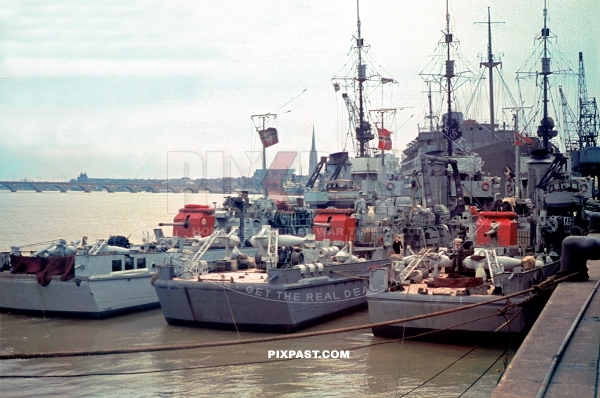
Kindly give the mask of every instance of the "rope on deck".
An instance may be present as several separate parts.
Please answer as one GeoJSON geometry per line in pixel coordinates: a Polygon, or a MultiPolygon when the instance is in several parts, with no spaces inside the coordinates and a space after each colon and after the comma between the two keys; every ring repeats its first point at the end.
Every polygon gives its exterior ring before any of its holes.
{"type": "Polygon", "coordinates": [[[165,345],[107,350],[83,351],[70,351],[27,353],[16,353],[0,354],[0,360],[53,358],[87,356],[111,355],[181,350],[261,343],[342,333],[403,323],[438,316],[450,314],[505,300],[532,292],[542,292],[569,278],[575,274],[559,278],[551,277],[537,285],[525,290],[497,298],[452,309],[393,320],[348,327],[320,331],[296,333],[287,335],[282,335],[236,340],[176,345],[165,345]]]}

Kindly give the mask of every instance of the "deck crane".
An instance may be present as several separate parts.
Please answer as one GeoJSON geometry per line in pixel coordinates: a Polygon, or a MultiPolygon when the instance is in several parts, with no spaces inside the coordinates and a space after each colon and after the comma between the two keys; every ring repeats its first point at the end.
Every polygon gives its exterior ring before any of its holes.
{"type": "Polygon", "coordinates": [[[575,115],[568,103],[566,96],[561,85],[559,88],[563,118],[563,135],[562,135],[565,148],[567,153],[580,148],[580,140],[578,126],[575,115]]]}
{"type": "MultiPolygon", "coordinates": [[[[349,115],[350,123],[357,135],[357,137],[361,137],[365,136],[368,138],[372,135],[370,132],[371,127],[369,122],[365,120],[361,120],[359,108],[357,106],[347,93],[343,93],[342,97],[346,105],[349,115]],[[363,129],[359,129],[362,124],[363,129]]],[[[363,155],[368,156],[370,151],[367,146],[363,146],[363,155]]],[[[360,138],[355,143],[355,152],[360,154],[360,148],[356,146],[360,144],[360,138]]]]}
{"type": "MultiPolygon", "coordinates": [[[[594,181],[600,177],[600,149],[597,142],[599,123],[598,110],[596,99],[588,97],[583,59],[583,53],[579,52],[579,59],[578,82],[578,108],[579,114],[576,123],[577,138],[576,145],[571,146],[570,151],[572,158],[572,169],[582,175],[594,177],[594,181]]],[[[561,96],[563,107],[563,113],[566,119],[570,117],[572,121],[575,120],[561,90],[561,96]]],[[[597,187],[594,186],[592,191],[597,198],[598,195],[597,187]]],[[[565,119],[565,131],[567,128],[567,122],[565,119]]],[[[572,140],[570,144],[574,144],[572,140]]]]}
{"type": "Polygon", "coordinates": [[[579,102],[579,118],[578,123],[579,145],[580,149],[597,146],[597,140],[599,123],[598,116],[598,109],[595,97],[590,99],[588,97],[583,58],[583,53],[579,51],[579,68],[578,72],[579,102]]]}

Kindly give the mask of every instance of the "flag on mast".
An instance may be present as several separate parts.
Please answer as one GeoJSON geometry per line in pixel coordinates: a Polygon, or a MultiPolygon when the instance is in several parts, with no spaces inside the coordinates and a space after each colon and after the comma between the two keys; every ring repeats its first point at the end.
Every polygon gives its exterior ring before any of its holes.
{"type": "Polygon", "coordinates": [[[377,128],[379,139],[379,141],[378,148],[382,150],[391,150],[392,148],[391,136],[392,132],[386,129],[378,128],[377,128]]]}
{"type": "Polygon", "coordinates": [[[520,147],[524,144],[530,145],[528,146],[533,147],[535,143],[534,143],[533,139],[524,135],[522,135],[515,131],[515,145],[520,147]]]}
{"type": "Polygon", "coordinates": [[[268,129],[258,131],[262,144],[264,148],[267,148],[278,143],[278,140],[277,129],[272,127],[266,128],[268,129]]]}

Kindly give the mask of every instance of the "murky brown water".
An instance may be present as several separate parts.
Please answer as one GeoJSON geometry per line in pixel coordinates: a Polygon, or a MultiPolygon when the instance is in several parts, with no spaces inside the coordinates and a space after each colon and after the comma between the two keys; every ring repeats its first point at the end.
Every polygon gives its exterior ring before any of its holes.
{"type": "MultiPolygon", "coordinates": [[[[416,397],[482,397],[491,395],[499,376],[497,371],[503,367],[503,358],[486,371],[503,352],[501,348],[479,347],[454,364],[473,347],[411,341],[397,342],[375,337],[367,330],[302,339],[238,346],[136,354],[47,359],[0,361],[0,395],[4,397],[50,396],[209,396],[222,395],[246,397],[263,396],[271,397],[282,396],[296,397],[319,396],[341,397],[364,396],[402,396],[424,383],[407,396],[416,397]],[[268,358],[268,350],[350,350],[350,359],[315,359],[277,360],[268,358]],[[467,388],[481,376],[474,386],[467,388]]],[[[209,203],[218,199],[211,195],[195,195],[107,193],[44,193],[0,191],[0,250],[7,250],[9,245],[39,242],[59,238],[74,240],[86,234],[91,240],[113,234],[131,235],[133,241],[141,241],[141,230],[151,230],[161,221],[169,221],[183,203],[209,203]]],[[[241,333],[171,326],[167,325],[159,309],[97,321],[34,317],[0,313],[0,353],[103,350],[132,347],[217,341],[263,336],[255,333],[241,333]]],[[[364,310],[308,329],[321,330],[368,323],[368,312],[364,310]]]]}

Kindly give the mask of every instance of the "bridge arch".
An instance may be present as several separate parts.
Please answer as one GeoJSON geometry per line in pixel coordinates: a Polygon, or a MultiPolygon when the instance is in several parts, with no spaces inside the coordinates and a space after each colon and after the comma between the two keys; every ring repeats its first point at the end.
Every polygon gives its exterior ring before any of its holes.
{"type": "Polygon", "coordinates": [[[177,193],[178,191],[174,188],[170,186],[164,186],[160,188],[159,192],[177,193]]]}
{"type": "Polygon", "coordinates": [[[116,192],[125,192],[134,193],[138,192],[138,190],[128,185],[120,185],[122,186],[118,186],[113,190],[116,192]]]}
{"type": "Polygon", "coordinates": [[[47,187],[54,187],[58,188],[61,193],[66,193],[68,188],[62,185],[56,184],[48,184],[47,187]]]}
{"type": "Polygon", "coordinates": [[[1,183],[0,181],[0,187],[6,187],[12,192],[16,192],[17,190],[17,188],[10,185],[6,183],[1,183]]]}
{"type": "MultiPolygon", "coordinates": [[[[77,184],[72,184],[71,186],[71,190],[73,190],[73,188],[80,188],[81,190],[82,191],[88,193],[91,191],[90,187],[87,187],[83,185],[77,184]]],[[[79,191],[78,189],[77,191],[79,191]]]]}
{"type": "Polygon", "coordinates": [[[100,188],[100,190],[105,190],[109,193],[113,193],[115,191],[109,187],[105,185],[97,185],[98,186],[94,187],[94,190],[98,190],[96,189],[100,188]]]}
{"type": "Polygon", "coordinates": [[[32,188],[37,192],[42,192],[43,188],[36,184],[30,183],[23,183],[18,185],[21,185],[18,187],[22,189],[27,188],[32,188]]]}
{"type": "Polygon", "coordinates": [[[139,187],[138,191],[143,192],[148,192],[155,193],[157,192],[154,188],[150,186],[145,185],[140,187],[139,187]]]}
{"type": "Polygon", "coordinates": [[[180,192],[185,193],[185,192],[190,193],[198,193],[198,190],[190,187],[183,187],[180,192]]]}

